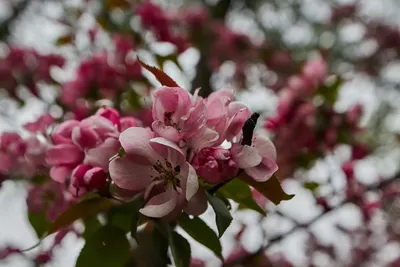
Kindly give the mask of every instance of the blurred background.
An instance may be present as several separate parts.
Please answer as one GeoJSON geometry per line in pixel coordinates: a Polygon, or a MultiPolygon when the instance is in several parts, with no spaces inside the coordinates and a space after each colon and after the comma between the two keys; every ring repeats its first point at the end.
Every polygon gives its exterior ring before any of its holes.
{"type": "MultiPolygon", "coordinates": [[[[136,56],[148,64],[162,69],[182,87],[191,92],[200,87],[200,95],[206,96],[218,89],[233,88],[237,98],[262,115],[256,127],[269,135],[277,148],[279,169],[277,174],[287,192],[296,195],[294,199],[275,206],[253,190],[253,197],[267,212],[266,218],[250,210],[237,210],[234,214],[234,221],[222,239],[225,266],[311,267],[321,266],[344,267],[357,266],[400,267],[400,186],[399,181],[400,143],[400,2],[396,0],[325,1],[321,0],[222,0],[154,1],[116,0],[0,0],[0,133],[16,132],[25,139],[31,132],[26,125],[49,113],[58,121],[67,118],[83,119],[103,104],[112,105],[125,114],[137,115],[145,123],[150,120],[147,108],[151,103],[151,90],[160,85],[148,72],[141,69],[136,56]]],[[[13,171],[0,167],[0,248],[28,248],[38,241],[35,229],[31,226],[29,198],[33,193],[23,177],[31,175],[32,171],[18,165],[13,171]]],[[[53,240],[47,240],[38,247],[23,255],[4,250],[0,254],[0,266],[73,266],[84,241],[71,232],[52,252],[50,260],[41,260],[37,255],[53,246],[53,240]]],[[[191,239],[193,266],[221,266],[220,261],[209,251],[191,239]]],[[[212,211],[208,210],[201,217],[214,229],[212,211]]],[[[4,143],[0,144],[0,161],[6,150],[4,143]]]]}

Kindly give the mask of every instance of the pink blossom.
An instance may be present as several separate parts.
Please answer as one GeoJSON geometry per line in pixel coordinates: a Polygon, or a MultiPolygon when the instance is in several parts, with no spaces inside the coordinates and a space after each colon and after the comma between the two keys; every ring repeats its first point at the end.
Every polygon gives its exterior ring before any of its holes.
{"type": "Polygon", "coordinates": [[[231,154],[229,150],[218,147],[213,147],[209,148],[202,148],[196,156],[193,162],[193,165],[200,176],[207,182],[211,184],[217,184],[225,181],[235,177],[239,170],[239,168],[236,163],[232,159],[231,154]]]}
{"type": "Polygon", "coordinates": [[[309,79],[309,80],[314,81],[318,84],[322,83],[325,80],[328,73],[328,67],[325,61],[321,58],[317,58],[309,61],[304,65],[303,70],[303,75],[309,79]]]}
{"type": "Polygon", "coordinates": [[[69,189],[72,195],[76,197],[80,196],[89,191],[101,190],[105,188],[107,184],[107,174],[102,168],[98,167],[93,167],[87,164],[81,164],[74,169],[71,176],[70,186],[69,189]]]}
{"type": "Polygon", "coordinates": [[[218,133],[218,139],[212,144],[215,146],[221,144],[224,140],[231,141],[240,134],[244,124],[249,117],[251,113],[248,107],[242,103],[235,101],[233,90],[229,89],[221,89],[216,92],[212,93],[206,100],[207,116],[207,126],[213,130],[218,133]]]}
{"type": "Polygon", "coordinates": [[[239,168],[244,169],[245,172],[256,181],[261,182],[267,181],[278,169],[278,165],[276,163],[276,151],[275,147],[268,137],[264,135],[259,134],[255,134],[252,142],[252,146],[238,144],[238,143],[232,145],[231,151],[232,159],[235,161],[239,168]]]}
{"type": "Polygon", "coordinates": [[[28,211],[35,213],[46,212],[46,216],[48,220],[53,221],[55,218],[69,207],[69,204],[64,195],[63,185],[62,185],[51,180],[44,184],[36,185],[32,185],[29,189],[27,199],[28,211]]]}
{"type": "Polygon", "coordinates": [[[109,159],[118,152],[120,146],[118,139],[120,133],[121,123],[126,127],[136,124],[136,119],[127,117],[121,120],[118,112],[114,109],[107,107],[102,107],[93,115],[81,121],[72,120],[64,122],[57,127],[52,135],[53,145],[47,151],[47,163],[52,166],[50,173],[51,177],[56,181],[63,182],[71,174],[75,167],[81,164],[87,164],[94,167],[99,167],[107,172],[109,164],[109,159]]]}
{"type": "Polygon", "coordinates": [[[206,107],[202,99],[194,97],[193,100],[190,94],[184,89],[177,87],[163,87],[154,91],[153,114],[154,123],[152,123],[152,127],[155,132],[161,136],[178,144],[182,140],[186,141],[191,148],[199,148],[211,145],[214,142],[218,139],[218,133],[210,128],[206,127],[206,120],[207,116],[206,111],[206,107]]]}
{"type": "Polygon", "coordinates": [[[194,169],[186,160],[183,151],[174,143],[162,137],[155,137],[155,133],[148,129],[137,127],[132,127],[121,133],[119,140],[126,153],[125,156],[116,158],[110,162],[110,175],[112,180],[121,188],[131,190],[145,190],[145,197],[151,195],[152,190],[162,188],[161,192],[150,198],[145,207],[140,210],[141,213],[150,217],[162,217],[172,212],[177,205],[180,189],[185,199],[189,201],[196,193],[199,187],[197,175],[194,169]]]}
{"type": "Polygon", "coordinates": [[[48,128],[54,123],[55,119],[49,114],[45,114],[41,116],[36,120],[36,121],[24,124],[24,128],[27,130],[34,133],[36,132],[41,133],[45,133],[48,128]]]}

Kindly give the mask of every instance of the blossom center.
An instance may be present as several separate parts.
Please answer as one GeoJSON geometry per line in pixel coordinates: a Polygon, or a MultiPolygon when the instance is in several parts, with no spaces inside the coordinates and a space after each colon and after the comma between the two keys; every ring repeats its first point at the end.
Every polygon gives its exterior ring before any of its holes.
{"type": "Polygon", "coordinates": [[[161,161],[157,160],[157,162],[153,165],[153,169],[157,171],[159,175],[153,179],[163,181],[167,183],[171,183],[173,185],[175,189],[176,189],[177,184],[179,187],[179,181],[176,176],[180,173],[180,166],[178,165],[174,167],[172,165],[169,161],[165,160],[165,164],[162,164],[161,161]]]}

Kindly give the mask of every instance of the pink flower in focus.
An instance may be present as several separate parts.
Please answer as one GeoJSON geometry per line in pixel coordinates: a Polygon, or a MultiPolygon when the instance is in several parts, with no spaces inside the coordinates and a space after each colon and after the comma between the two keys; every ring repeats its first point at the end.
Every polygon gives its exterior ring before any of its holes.
{"type": "Polygon", "coordinates": [[[191,95],[184,89],[177,87],[163,87],[154,91],[153,114],[154,123],[152,123],[152,127],[155,132],[161,136],[178,144],[182,140],[186,141],[191,148],[202,148],[210,145],[217,140],[219,136],[217,132],[206,127],[206,117],[207,117],[205,105],[201,98],[196,98],[191,99],[191,95]]]}
{"type": "Polygon", "coordinates": [[[97,111],[94,115],[79,122],[74,120],[64,122],[57,127],[52,135],[54,145],[47,150],[47,163],[52,166],[50,174],[53,179],[60,182],[64,182],[67,177],[71,174],[73,169],[81,164],[87,164],[95,167],[99,167],[106,171],[108,171],[109,159],[118,152],[120,147],[118,139],[122,122],[125,128],[137,123],[134,118],[125,118],[121,120],[117,111],[108,107],[103,107],[97,111]]]}
{"type": "Polygon", "coordinates": [[[72,195],[76,197],[81,196],[85,193],[89,191],[101,190],[105,188],[107,184],[107,174],[102,168],[98,167],[93,167],[87,164],[81,164],[74,169],[72,173],[71,178],[69,189],[72,195]]]}
{"type": "Polygon", "coordinates": [[[151,130],[138,127],[131,127],[123,132],[120,136],[119,140],[127,155],[115,159],[110,162],[110,175],[112,180],[121,188],[131,190],[141,190],[146,189],[145,197],[151,194],[152,190],[162,188],[161,192],[150,198],[145,207],[139,211],[146,216],[159,218],[171,213],[178,204],[179,190],[181,190],[185,199],[189,201],[196,193],[199,187],[197,175],[193,167],[186,161],[185,156],[180,148],[174,143],[162,137],[155,137],[155,135],[151,130]]]}
{"type": "Polygon", "coordinates": [[[235,161],[239,168],[244,169],[245,172],[257,182],[264,182],[268,180],[278,169],[278,165],[276,163],[276,156],[277,156],[275,147],[268,137],[264,135],[259,134],[255,134],[252,142],[252,146],[238,144],[238,143],[232,145],[231,151],[232,159],[235,161]]]}
{"type": "Polygon", "coordinates": [[[236,163],[232,159],[231,154],[229,150],[218,147],[212,147],[210,148],[202,148],[196,156],[193,162],[193,165],[200,176],[202,178],[208,183],[213,184],[217,184],[225,181],[235,177],[239,170],[239,168],[236,163]]]}
{"type": "Polygon", "coordinates": [[[241,102],[235,101],[235,98],[233,94],[233,90],[229,89],[221,89],[216,92],[212,93],[206,100],[207,116],[207,126],[217,132],[219,136],[217,140],[213,144],[214,146],[219,145],[225,140],[229,141],[233,141],[234,138],[238,138],[241,133],[244,124],[251,114],[249,108],[241,102]]]}

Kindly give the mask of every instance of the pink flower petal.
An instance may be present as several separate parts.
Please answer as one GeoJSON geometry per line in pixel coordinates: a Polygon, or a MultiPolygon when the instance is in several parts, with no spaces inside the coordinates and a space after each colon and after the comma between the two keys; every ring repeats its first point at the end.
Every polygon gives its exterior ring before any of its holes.
{"type": "Polygon", "coordinates": [[[86,156],[84,162],[85,163],[94,166],[103,168],[104,170],[108,170],[109,161],[111,157],[118,153],[119,148],[120,150],[120,145],[117,139],[112,138],[108,138],[99,146],[88,150],[87,152],[86,150],[86,156]]]}
{"type": "Polygon", "coordinates": [[[219,138],[219,134],[215,131],[205,126],[204,126],[195,133],[192,137],[187,140],[190,147],[196,149],[200,149],[206,147],[212,146],[218,139],[219,138]]]}
{"type": "Polygon", "coordinates": [[[82,149],[89,148],[96,146],[97,141],[99,138],[98,134],[91,128],[85,127],[75,127],[72,132],[72,136],[71,136],[74,143],[76,145],[82,149]]]}
{"type": "Polygon", "coordinates": [[[174,166],[179,165],[185,162],[185,156],[180,148],[174,143],[169,140],[166,139],[161,137],[157,137],[150,140],[150,144],[153,149],[163,158],[167,160],[169,162],[174,166]]]}
{"type": "Polygon", "coordinates": [[[274,160],[269,158],[263,158],[263,159],[262,163],[254,167],[246,168],[245,171],[248,175],[252,177],[255,181],[260,182],[264,182],[268,180],[278,169],[278,166],[274,160]]]}
{"type": "Polygon", "coordinates": [[[143,189],[147,186],[152,182],[151,176],[155,177],[158,173],[153,169],[151,165],[147,165],[137,164],[131,160],[130,156],[126,155],[127,156],[117,158],[111,161],[109,165],[109,171],[111,179],[121,188],[131,190],[139,190],[143,189]]]}
{"type": "Polygon", "coordinates": [[[163,137],[177,143],[178,142],[182,139],[182,135],[179,133],[177,129],[171,126],[166,126],[163,121],[157,120],[152,123],[152,128],[154,131],[155,132],[162,137],[163,137]]]}
{"type": "Polygon", "coordinates": [[[195,195],[199,188],[198,176],[195,170],[190,164],[186,162],[185,164],[181,165],[180,175],[179,173],[178,177],[181,183],[181,187],[183,192],[185,195],[186,200],[189,200],[195,195]]]}
{"type": "Polygon", "coordinates": [[[76,164],[80,163],[83,159],[84,157],[84,153],[77,148],[74,144],[60,144],[49,148],[46,152],[46,159],[47,163],[51,165],[70,164],[76,164]]]}
{"type": "Polygon", "coordinates": [[[7,154],[0,151],[0,172],[2,172],[7,171],[11,169],[13,165],[13,161],[11,157],[7,154]]]}
{"type": "Polygon", "coordinates": [[[70,176],[73,170],[74,169],[68,166],[55,166],[57,167],[52,167],[50,170],[50,177],[55,181],[60,183],[64,183],[66,179],[66,178],[70,176]]]}
{"type": "Polygon", "coordinates": [[[257,150],[259,154],[263,157],[269,157],[273,159],[274,160],[276,160],[277,156],[277,154],[276,149],[274,145],[268,137],[264,135],[258,134],[257,133],[253,139],[253,145],[257,150]]]}
{"type": "Polygon", "coordinates": [[[177,204],[178,198],[178,193],[170,187],[169,187],[166,192],[163,193],[155,196],[149,200],[145,207],[139,210],[139,212],[148,217],[160,218],[167,215],[173,211],[177,204]]]}
{"type": "Polygon", "coordinates": [[[243,146],[239,144],[234,144],[231,149],[232,157],[237,164],[239,168],[247,168],[251,167],[256,166],[262,161],[262,157],[259,154],[256,148],[247,145],[243,146]]]}
{"type": "Polygon", "coordinates": [[[152,148],[149,142],[154,136],[154,133],[149,129],[144,128],[140,127],[131,127],[126,130],[120,134],[119,140],[122,146],[127,154],[133,157],[139,162],[146,164],[152,164],[160,158],[152,148]]]}

